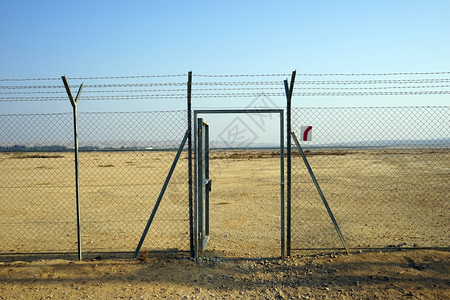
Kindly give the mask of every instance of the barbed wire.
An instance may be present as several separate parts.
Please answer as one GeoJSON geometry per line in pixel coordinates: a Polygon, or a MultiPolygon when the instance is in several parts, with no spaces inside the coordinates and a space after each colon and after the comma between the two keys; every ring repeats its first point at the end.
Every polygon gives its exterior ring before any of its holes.
{"type": "MultiPolygon", "coordinates": [[[[378,73],[296,73],[296,76],[314,77],[329,76],[388,76],[411,75],[441,75],[450,74],[450,71],[442,71],[438,72],[400,72],[378,73]]],[[[218,75],[210,74],[193,74],[194,77],[224,78],[231,77],[286,77],[292,75],[288,73],[275,73],[273,74],[216,74],[218,75]]]]}
{"type": "MultiPolygon", "coordinates": [[[[410,79],[388,80],[329,80],[321,81],[317,80],[311,81],[295,81],[296,85],[358,85],[381,84],[424,84],[445,83],[450,82],[450,78],[437,78],[425,79],[410,79]]],[[[282,85],[282,82],[278,81],[232,81],[228,82],[220,81],[217,82],[211,81],[209,82],[193,82],[192,85],[199,86],[232,86],[252,85],[256,86],[269,85],[282,85]]],[[[141,87],[164,86],[186,86],[186,83],[182,82],[161,82],[157,83],[124,83],[89,85],[84,85],[85,88],[101,88],[124,87],[141,87]]],[[[64,88],[63,85],[0,85],[0,89],[49,89],[64,88]]],[[[71,85],[71,88],[76,88],[80,85],[71,85]]]]}
{"type": "MultiPolygon", "coordinates": [[[[337,87],[301,87],[300,90],[372,90],[395,89],[408,89],[431,88],[445,88],[450,87],[450,85],[422,85],[418,86],[392,86],[370,87],[363,87],[359,86],[353,87],[341,87],[343,88],[337,87]]],[[[252,90],[261,91],[261,88],[242,88],[236,87],[238,88],[215,88],[193,89],[194,92],[201,91],[237,91],[252,90]]],[[[284,90],[284,86],[280,86],[278,87],[264,87],[264,90],[284,90]]]]}
{"type": "MultiPolygon", "coordinates": [[[[408,95],[442,95],[450,94],[450,91],[409,91],[393,92],[386,91],[384,92],[323,92],[301,93],[294,93],[294,96],[328,96],[385,96],[408,95]]],[[[161,95],[142,95],[120,96],[110,96],[88,97],[81,97],[80,100],[85,101],[97,101],[120,100],[128,100],[165,99],[186,99],[188,96],[181,94],[163,94],[161,95]]],[[[193,94],[193,97],[198,98],[240,98],[264,96],[280,97],[284,97],[285,93],[232,93],[214,94],[193,94]]],[[[0,102],[25,102],[32,101],[30,102],[41,101],[67,101],[67,97],[13,97],[11,98],[0,98],[0,102]]]]}
{"type": "Polygon", "coordinates": [[[308,93],[294,93],[293,96],[388,96],[409,95],[437,95],[450,94],[450,91],[413,91],[395,92],[391,92],[387,91],[385,92],[340,92],[308,93]]]}
{"type": "Polygon", "coordinates": [[[15,78],[11,79],[5,78],[0,78],[0,81],[46,81],[61,80],[61,78],[58,78],[55,77],[51,78],[15,78]]]}
{"type": "MultiPolygon", "coordinates": [[[[366,96],[389,95],[435,95],[450,94],[450,91],[403,91],[395,92],[391,91],[369,92],[363,92],[358,91],[354,92],[314,92],[308,93],[300,92],[294,93],[294,96],[366,96]]],[[[88,96],[80,97],[80,100],[86,101],[109,100],[130,100],[153,99],[185,99],[188,97],[184,94],[145,94],[143,95],[137,95],[119,96],[115,95],[109,96],[88,96]]],[[[286,95],[283,93],[271,93],[262,92],[258,93],[210,93],[206,94],[202,93],[193,93],[192,96],[196,98],[233,98],[250,97],[267,96],[280,97],[286,95]]],[[[51,101],[65,101],[69,98],[65,97],[1,97],[0,102],[51,101]]]]}
{"type": "MultiPolygon", "coordinates": [[[[294,92],[293,96],[368,96],[391,95],[391,96],[398,95],[428,95],[435,94],[433,95],[442,94],[450,94],[450,91],[415,91],[395,92],[391,92],[387,91],[385,92],[327,92],[319,93],[321,92],[305,93],[296,93],[294,92]]],[[[253,97],[262,96],[269,96],[278,97],[282,96],[285,97],[285,93],[235,93],[213,94],[194,94],[193,92],[193,96],[197,98],[218,98],[222,97],[227,98],[253,97]]]]}
{"type": "MultiPolygon", "coordinates": [[[[83,94],[88,93],[127,93],[148,92],[177,92],[186,91],[186,89],[182,88],[178,88],[180,89],[157,89],[151,90],[147,89],[139,90],[88,90],[83,93],[83,94]]],[[[24,94],[62,94],[67,95],[67,91],[28,91],[14,92],[10,91],[4,92],[0,91],[0,94],[7,94],[11,95],[24,94]]]]}
{"type": "Polygon", "coordinates": [[[76,80],[95,80],[116,79],[133,79],[154,78],[158,78],[179,77],[187,77],[187,74],[168,74],[164,75],[141,75],[121,76],[110,76],[90,77],[69,77],[66,79],[71,80],[69,79],[76,80]]]}
{"type": "Polygon", "coordinates": [[[292,74],[287,74],[279,73],[277,74],[220,74],[216,75],[208,74],[193,74],[193,77],[201,77],[218,78],[237,77],[284,77],[289,76],[292,74]]]}
{"type": "MultiPolygon", "coordinates": [[[[186,86],[186,83],[181,83],[167,82],[165,83],[125,83],[111,84],[89,85],[84,85],[84,88],[98,88],[119,87],[138,87],[161,86],[186,86]]],[[[0,89],[51,89],[60,88],[64,89],[64,85],[40,85],[26,86],[20,85],[22,86],[0,86],[0,89]]],[[[70,88],[78,88],[80,85],[71,85],[70,88]]]]}
{"type": "Polygon", "coordinates": [[[443,75],[450,74],[450,72],[448,71],[444,71],[440,72],[402,72],[380,73],[297,73],[296,76],[311,76],[315,77],[326,76],[389,76],[410,75],[443,75]]]}
{"type": "Polygon", "coordinates": [[[343,80],[321,81],[296,81],[295,84],[306,85],[312,84],[315,85],[348,85],[353,84],[357,85],[370,84],[411,84],[416,83],[414,84],[435,83],[443,83],[450,82],[450,79],[444,79],[435,78],[431,79],[410,79],[388,80],[343,80]]]}
{"type": "MultiPolygon", "coordinates": [[[[416,83],[420,84],[429,83],[443,83],[450,82],[450,79],[444,78],[434,78],[432,79],[409,79],[387,80],[337,80],[317,81],[319,80],[311,81],[295,81],[295,85],[338,85],[361,84],[411,84],[416,83]]],[[[193,82],[192,85],[208,85],[213,86],[218,85],[222,85],[226,86],[231,85],[278,85],[283,84],[278,81],[235,81],[231,82],[193,82]]]]}
{"type": "MultiPolygon", "coordinates": [[[[166,83],[121,83],[111,84],[89,85],[84,85],[84,88],[98,88],[121,87],[138,87],[161,86],[186,86],[186,83],[164,82],[166,83]]],[[[197,82],[191,83],[194,85],[280,85],[283,83],[280,81],[268,81],[266,82],[197,82]]],[[[0,86],[0,89],[47,89],[64,88],[64,85],[22,85],[18,86],[11,85],[7,86],[0,86]]],[[[80,85],[71,85],[70,88],[78,88],[80,85]]]]}
{"type": "MultiPolygon", "coordinates": [[[[184,94],[171,94],[151,95],[145,94],[147,95],[141,95],[119,96],[91,96],[93,97],[88,96],[80,97],[80,100],[91,100],[89,101],[96,100],[129,100],[152,99],[186,99],[188,95],[184,94]]],[[[68,101],[68,97],[11,97],[9,98],[0,98],[0,102],[23,102],[32,101],[30,102],[39,101],[68,101]]]]}
{"type": "Polygon", "coordinates": [[[410,89],[431,88],[445,88],[450,87],[450,85],[421,85],[419,86],[391,86],[363,87],[360,86],[352,87],[301,87],[300,90],[374,90],[395,89],[410,89]]]}
{"type": "MultiPolygon", "coordinates": [[[[363,87],[359,86],[353,87],[301,87],[300,90],[378,90],[401,89],[410,89],[433,88],[448,88],[450,85],[421,85],[417,86],[390,86],[368,87],[363,87]]],[[[142,93],[165,92],[184,92],[185,88],[179,88],[175,89],[156,89],[112,90],[87,90],[82,94],[99,93],[142,93]]],[[[261,91],[261,87],[236,87],[234,88],[202,88],[194,89],[195,92],[214,91],[261,91]]],[[[52,91],[4,91],[0,91],[0,95],[15,95],[38,94],[57,94],[66,95],[66,91],[56,91],[52,90],[52,91]]],[[[285,90],[281,85],[277,87],[264,87],[264,90],[285,90]]]]}
{"type": "MultiPolygon", "coordinates": [[[[449,94],[450,78],[435,78],[385,79],[337,80],[296,80],[295,85],[294,96],[366,96],[389,95],[436,95],[449,94]]],[[[164,82],[131,82],[127,83],[121,82],[114,83],[102,82],[98,84],[85,84],[81,99],[87,101],[122,100],[171,99],[187,99],[187,82],[164,80],[164,82]]],[[[278,97],[285,97],[283,81],[279,80],[241,80],[231,81],[221,80],[217,81],[209,80],[205,81],[193,82],[192,97],[201,98],[232,98],[255,97],[262,95],[278,97]]],[[[61,81],[60,84],[35,85],[11,84],[4,85],[0,84],[0,102],[31,101],[67,101],[67,96],[64,86],[61,81]]],[[[376,75],[380,76],[397,75],[442,75],[450,74],[450,72],[404,72],[402,73],[362,73],[296,74],[308,76],[339,76],[376,75]]],[[[135,79],[159,77],[177,77],[186,76],[186,74],[176,74],[174,75],[147,75],[125,76],[75,77],[69,79],[135,79]]],[[[198,74],[194,76],[213,78],[230,77],[272,77],[289,75],[290,74],[245,74],[235,75],[231,74],[217,75],[198,74]]],[[[60,78],[49,78],[16,79],[22,81],[31,80],[60,80],[60,78]]],[[[76,90],[81,86],[72,84],[71,89],[76,90]]],[[[2,81],[14,81],[15,79],[0,79],[2,81]]]]}
{"type": "MultiPolygon", "coordinates": [[[[169,74],[165,75],[141,75],[119,76],[110,76],[88,77],[67,77],[68,80],[97,80],[118,79],[133,79],[154,78],[158,78],[179,77],[183,77],[188,76],[185,74],[169,74]]],[[[60,81],[62,77],[48,77],[44,78],[14,78],[10,79],[6,78],[0,78],[0,81],[52,81],[56,80],[60,81]]]]}
{"type": "MultiPolygon", "coordinates": [[[[375,73],[296,73],[297,76],[313,77],[336,76],[390,76],[413,75],[445,75],[450,74],[450,71],[439,71],[435,72],[397,72],[375,73]]],[[[80,77],[66,77],[70,80],[105,80],[128,79],[160,78],[181,77],[186,77],[188,74],[163,74],[161,75],[140,75],[118,76],[102,76],[80,77]]],[[[193,73],[194,77],[218,78],[261,77],[287,77],[291,75],[290,73],[255,74],[197,74],[193,73]]],[[[39,77],[35,78],[0,78],[0,81],[57,81],[61,80],[61,77],[39,77]]]]}
{"type": "MultiPolygon", "coordinates": [[[[62,85],[32,85],[24,86],[26,85],[14,86],[1,86],[0,84],[0,89],[56,89],[54,88],[64,89],[64,85],[60,84],[62,85]]],[[[73,88],[77,88],[79,87],[78,85],[76,86],[72,85],[69,87],[73,88]]]]}
{"type": "Polygon", "coordinates": [[[121,76],[110,76],[90,77],[68,77],[68,79],[81,80],[89,80],[94,79],[92,80],[105,79],[132,79],[153,78],[158,78],[179,77],[185,77],[188,75],[184,74],[167,74],[165,75],[141,75],[121,76]]]}

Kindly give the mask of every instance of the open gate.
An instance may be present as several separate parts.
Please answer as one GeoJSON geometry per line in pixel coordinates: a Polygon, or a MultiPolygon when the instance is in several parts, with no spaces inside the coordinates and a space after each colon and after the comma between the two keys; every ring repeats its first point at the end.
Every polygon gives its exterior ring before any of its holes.
{"type": "Polygon", "coordinates": [[[209,126],[202,118],[198,118],[196,124],[195,151],[194,178],[195,185],[194,192],[194,200],[196,208],[194,211],[194,223],[197,224],[195,236],[196,238],[196,256],[198,255],[198,251],[203,252],[209,240],[209,193],[211,189],[211,181],[209,178],[209,126]]]}
{"type": "Polygon", "coordinates": [[[284,258],[285,252],[285,212],[284,189],[284,113],[283,109],[250,109],[232,110],[198,110],[194,111],[194,204],[194,214],[193,239],[194,257],[198,259],[199,253],[204,251],[210,238],[210,199],[209,194],[211,190],[211,186],[209,162],[209,125],[201,118],[197,118],[197,114],[254,114],[262,113],[266,114],[271,113],[279,114],[280,120],[280,227],[281,243],[280,247],[281,251],[281,257],[284,258]]]}

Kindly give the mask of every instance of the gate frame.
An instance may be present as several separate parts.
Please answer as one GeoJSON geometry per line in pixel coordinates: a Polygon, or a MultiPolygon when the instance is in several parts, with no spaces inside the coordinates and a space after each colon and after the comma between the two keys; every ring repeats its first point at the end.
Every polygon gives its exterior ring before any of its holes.
{"type": "MultiPolygon", "coordinates": [[[[251,114],[264,113],[279,114],[280,118],[280,193],[281,211],[280,215],[281,223],[281,259],[285,259],[285,249],[286,245],[285,238],[285,190],[284,173],[285,169],[284,162],[284,109],[209,109],[204,110],[194,110],[194,133],[197,134],[198,130],[198,114],[251,114]]],[[[194,217],[193,215],[194,222],[193,227],[198,228],[199,224],[197,224],[198,220],[198,209],[197,186],[194,184],[194,201],[193,206],[194,217]]],[[[199,249],[198,240],[198,236],[194,236],[192,245],[195,258],[198,258],[199,249]]],[[[197,177],[197,143],[194,137],[194,176],[197,177]]],[[[193,231],[197,233],[197,230],[193,231]]]]}
{"type": "Polygon", "coordinates": [[[209,125],[201,118],[197,118],[196,121],[197,126],[195,132],[196,136],[194,140],[195,146],[195,162],[194,167],[195,171],[194,176],[194,186],[195,192],[194,197],[196,205],[195,208],[196,208],[194,216],[194,224],[198,224],[194,228],[194,233],[196,245],[195,247],[197,255],[196,258],[198,258],[198,250],[200,247],[200,252],[203,252],[209,239],[209,193],[211,186],[211,181],[209,177],[209,125]]]}

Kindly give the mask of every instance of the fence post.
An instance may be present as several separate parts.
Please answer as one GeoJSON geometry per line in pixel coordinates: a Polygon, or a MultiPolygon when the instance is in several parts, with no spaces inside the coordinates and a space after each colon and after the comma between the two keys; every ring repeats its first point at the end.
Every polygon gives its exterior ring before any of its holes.
{"type": "Polygon", "coordinates": [[[195,257],[194,244],[194,232],[193,209],[193,190],[192,167],[193,169],[192,162],[192,114],[191,99],[192,77],[192,71],[188,71],[187,94],[187,103],[188,125],[188,174],[189,196],[189,216],[190,238],[190,253],[191,257],[195,257]]]}
{"type": "Polygon", "coordinates": [[[71,92],[70,87],[65,76],[62,76],[62,80],[64,84],[67,93],[73,109],[74,129],[74,142],[75,164],[75,178],[76,198],[77,220],[78,255],[78,259],[82,261],[81,237],[81,226],[80,213],[79,190],[79,174],[78,151],[78,139],[77,116],[77,102],[81,93],[84,83],[81,84],[75,99],[73,97],[71,92]]]}
{"type": "Polygon", "coordinates": [[[281,202],[281,209],[280,213],[281,217],[281,259],[285,259],[285,251],[286,247],[285,234],[285,203],[284,199],[285,193],[284,162],[284,114],[282,110],[280,113],[280,174],[281,182],[280,186],[281,196],[280,194],[281,202]]]}
{"type": "Polygon", "coordinates": [[[288,89],[287,80],[284,81],[286,93],[287,101],[287,121],[286,119],[287,127],[287,161],[287,188],[287,218],[286,222],[287,228],[287,247],[286,254],[289,258],[291,251],[291,133],[290,135],[291,129],[291,103],[294,85],[296,73],[296,69],[292,73],[290,87],[288,89]]]}

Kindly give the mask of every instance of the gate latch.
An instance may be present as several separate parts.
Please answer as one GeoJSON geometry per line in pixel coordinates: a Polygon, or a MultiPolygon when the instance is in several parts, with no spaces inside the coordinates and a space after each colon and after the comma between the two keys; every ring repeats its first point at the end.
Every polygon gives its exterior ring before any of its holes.
{"type": "Polygon", "coordinates": [[[204,182],[204,184],[206,188],[210,193],[211,189],[212,180],[208,179],[205,179],[204,182]]]}

